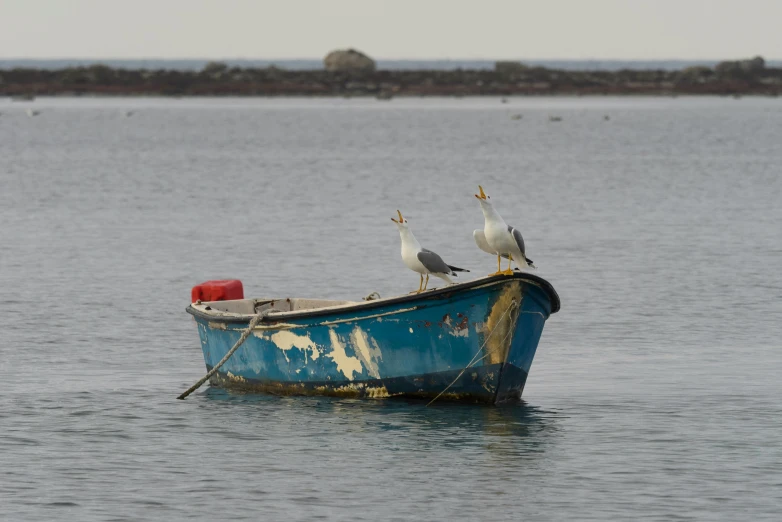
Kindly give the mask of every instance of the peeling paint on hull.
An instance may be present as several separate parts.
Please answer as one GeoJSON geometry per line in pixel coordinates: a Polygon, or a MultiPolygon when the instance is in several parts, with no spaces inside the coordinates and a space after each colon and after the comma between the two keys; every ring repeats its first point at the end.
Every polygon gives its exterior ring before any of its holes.
{"type": "MultiPolygon", "coordinates": [[[[377,303],[365,311],[359,307],[316,317],[285,318],[284,329],[295,333],[274,334],[274,320],[261,324],[212,379],[212,385],[284,395],[318,395],[373,398],[402,397],[432,398],[447,390],[439,399],[493,404],[519,398],[523,390],[546,319],[552,312],[550,293],[519,278],[495,278],[488,283],[417,298],[413,307],[408,303],[377,303]]],[[[193,314],[197,323],[206,366],[209,370],[224,356],[239,337],[246,324],[193,314]]]]}

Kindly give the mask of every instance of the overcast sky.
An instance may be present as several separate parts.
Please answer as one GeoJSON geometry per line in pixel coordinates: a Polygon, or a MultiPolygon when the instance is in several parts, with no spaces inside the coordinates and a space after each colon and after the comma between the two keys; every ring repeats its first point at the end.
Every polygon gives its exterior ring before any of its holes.
{"type": "Polygon", "coordinates": [[[356,47],[375,58],[398,59],[454,58],[583,59],[715,59],[745,57],[760,54],[767,58],[782,58],[782,0],[334,0],[0,0],[0,58],[319,58],[334,48],[356,47]]]}

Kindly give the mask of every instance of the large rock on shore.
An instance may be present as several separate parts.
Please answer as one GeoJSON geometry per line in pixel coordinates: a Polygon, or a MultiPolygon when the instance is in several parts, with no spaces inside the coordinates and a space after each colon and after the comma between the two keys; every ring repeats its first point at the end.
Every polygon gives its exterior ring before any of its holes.
{"type": "Polygon", "coordinates": [[[529,69],[528,67],[520,61],[495,61],[495,72],[502,74],[510,74],[523,72],[529,69]]]}
{"type": "Polygon", "coordinates": [[[345,71],[352,72],[356,71],[365,72],[371,72],[375,71],[376,67],[375,61],[359,51],[352,49],[345,50],[336,50],[329,53],[324,59],[325,70],[334,72],[339,71],[345,71]]]}

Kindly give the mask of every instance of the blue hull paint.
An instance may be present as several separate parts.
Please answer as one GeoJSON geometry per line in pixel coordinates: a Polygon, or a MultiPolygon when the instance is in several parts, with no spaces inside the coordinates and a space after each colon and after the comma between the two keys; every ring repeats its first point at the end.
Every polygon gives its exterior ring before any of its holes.
{"type": "MultiPolygon", "coordinates": [[[[545,280],[525,274],[511,277],[489,277],[417,295],[347,306],[315,313],[282,314],[265,319],[213,378],[214,385],[282,394],[310,394],[367,397],[401,396],[431,398],[445,391],[439,400],[496,403],[520,397],[530,369],[546,319],[559,308],[558,296],[545,280]]],[[[187,309],[196,319],[207,369],[216,365],[237,341],[251,318],[224,318],[196,310],[192,305],[187,309]]]]}

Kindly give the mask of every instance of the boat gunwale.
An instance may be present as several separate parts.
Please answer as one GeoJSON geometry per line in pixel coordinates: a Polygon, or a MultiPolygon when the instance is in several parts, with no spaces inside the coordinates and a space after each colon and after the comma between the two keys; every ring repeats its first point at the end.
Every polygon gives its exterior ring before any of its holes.
{"type": "MultiPolygon", "coordinates": [[[[418,293],[342,305],[270,314],[261,322],[268,323],[273,323],[279,320],[304,319],[354,311],[363,311],[395,304],[413,304],[424,301],[457,291],[467,290],[488,284],[513,280],[522,280],[533,284],[544,290],[551,303],[551,314],[557,313],[560,309],[560,298],[551,283],[539,276],[527,273],[515,273],[511,276],[505,275],[489,276],[418,293]]],[[[213,322],[226,323],[247,323],[255,314],[241,314],[227,315],[210,313],[193,307],[192,303],[186,308],[186,312],[195,317],[213,322]]]]}

